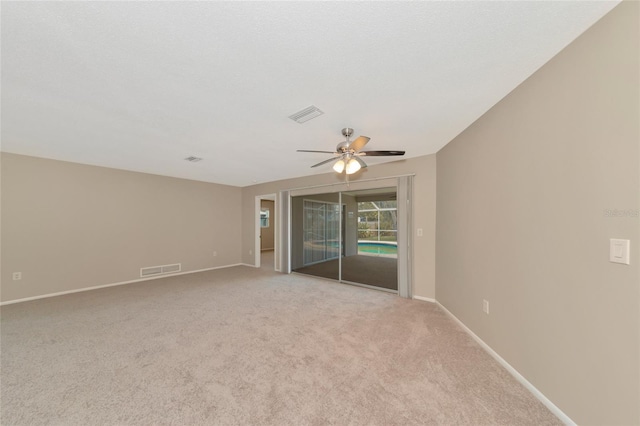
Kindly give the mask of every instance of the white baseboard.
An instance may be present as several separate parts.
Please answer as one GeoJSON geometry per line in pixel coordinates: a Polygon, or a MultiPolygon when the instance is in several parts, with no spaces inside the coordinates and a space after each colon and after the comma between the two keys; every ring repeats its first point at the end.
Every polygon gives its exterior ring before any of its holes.
{"type": "Polygon", "coordinates": [[[488,353],[498,362],[519,382],[537,398],[541,402],[556,416],[566,425],[575,426],[575,422],[554,404],[532,384],[513,367],[471,330],[460,320],[441,304],[436,301],[437,305],[440,307],[455,321],[488,353]]]}
{"type": "Polygon", "coordinates": [[[46,298],[54,297],[69,294],[94,290],[104,288],[130,284],[152,280],[170,277],[214,270],[244,265],[240,263],[221,266],[189,271],[180,272],[176,273],[138,279],[120,282],[94,286],[71,290],[53,293],[13,300],[0,302],[0,306],[24,302],[46,298]]]}
{"type": "Polygon", "coordinates": [[[242,263],[238,265],[245,266],[254,268],[258,268],[259,267],[253,264],[243,263],[242,263]]]}
{"type": "Polygon", "coordinates": [[[433,303],[437,303],[435,299],[415,295],[411,297],[413,298],[411,299],[418,300],[433,303]]]}

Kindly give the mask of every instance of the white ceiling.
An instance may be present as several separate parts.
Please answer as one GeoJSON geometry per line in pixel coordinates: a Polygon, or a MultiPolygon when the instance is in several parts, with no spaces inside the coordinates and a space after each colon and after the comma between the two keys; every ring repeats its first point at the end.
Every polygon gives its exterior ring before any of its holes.
{"type": "MultiPolygon", "coordinates": [[[[368,150],[400,149],[412,157],[436,152],[618,3],[609,2],[201,2],[1,2],[2,151],[239,186],[330,171],[331,164],[312,169],[308,167],[330,156],[294,152],[298,149],[333,150],[342,139],[341,128],[355,127],[355,135],[371,136],[368,150]],[[300,125],[288,116],[313,104],[326,114],[300,125]],[[205,159],[193,164],[183,160],[191,155],[205,159]]],[[[366,158],[370,165],[398,158],[366,158]]]]}

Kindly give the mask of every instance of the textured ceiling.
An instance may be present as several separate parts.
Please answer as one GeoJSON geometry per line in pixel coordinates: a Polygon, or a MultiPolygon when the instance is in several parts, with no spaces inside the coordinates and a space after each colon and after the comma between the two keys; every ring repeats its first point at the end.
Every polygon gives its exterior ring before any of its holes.
{"type": "MultiPolygon", "coordinates": [[[[618,3],[612,2],[5,2],[1,4],[2,151],[239,186],[330,171],[331,164],[310,170],[309,166],[329,157],[321,154],[295,153],[296,149],[332,150],[343,138],[339,131],[346,126],[355,128],[355,135],[371,136],[368,150],[402,149],[409,158],[436,152],[618,3]],[[300,125],[288,116],[313,104],[326,114],[300,125]],[[195,164],[183,160],[191,155],[204,158],[195,164]]],[[[398,158],[366,158],[370,165],[398,158]]]]}

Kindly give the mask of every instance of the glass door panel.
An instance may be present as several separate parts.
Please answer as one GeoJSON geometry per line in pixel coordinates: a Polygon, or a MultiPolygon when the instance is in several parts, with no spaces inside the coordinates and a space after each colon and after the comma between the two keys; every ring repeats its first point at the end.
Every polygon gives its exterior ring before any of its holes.
{"type": "Polygon", "coordinates": [[[341,216],[338,202],[339,194],[316,194],[308,198],[303,196],[292,198],[292,271],[339,280],[339,267],[341,242],[340,233],[341,226],[340,224],[341,216]]]}
{"type": "Polygon", "coordinates": [[[342,197],[343,202],[347,207],[347,216],[345,234],[345,239],[347,243],[351,237],[355,242],[355,247],[350,248],[348,242],[346,255],[342,260],[341,275],[341,281],[363,284],[393,291],[397,291],[398,287],[397,272],[397,233],[398,227],[397,216],[396,187],[378,189],[343,192],[342,197]]]}

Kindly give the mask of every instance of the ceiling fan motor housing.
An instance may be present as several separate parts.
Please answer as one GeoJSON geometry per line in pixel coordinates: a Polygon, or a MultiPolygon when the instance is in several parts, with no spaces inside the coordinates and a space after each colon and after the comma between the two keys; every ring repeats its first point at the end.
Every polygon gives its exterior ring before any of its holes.
{"type": "Polygon", "coordinates": [[[340,153],[344,153],[348,151],[348,148],[350,143],[347,139],[346,141],[341,142],[337,145],[336,150],[336,152],[340,153]]]}
{"type": "Polygon", "coordinates": [[[336,148],[336,152],[341,153],[343,153],[348,152],[348,148],[350,144],[351,143],[349,139],[353,134],[354,129],[352,128],[347,128],[349,127],[341,129],[342,135],[346,137],[345,141],[339,143],[336,148]]]}
{"type": "Polygon", "coordinates": [[[353,134],[354,129],[352,128],[343,128],[342,131],[342,135],[343,135],[348,138],[352,136],[353,134]]]}

